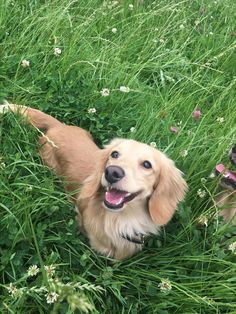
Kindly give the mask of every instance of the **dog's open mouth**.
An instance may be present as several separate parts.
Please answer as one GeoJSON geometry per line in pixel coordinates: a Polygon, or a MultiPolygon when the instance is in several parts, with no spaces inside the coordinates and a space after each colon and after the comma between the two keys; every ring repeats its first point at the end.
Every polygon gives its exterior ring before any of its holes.
{"type": "Polygon", "coordinates": [[[217,175],[223,175],[222,180],[224,181],[222,182],[229,185],[233,188],[236,189],[236,172],[231,171],[226,169],[225,168],[223,164],[220,164],[215,167],[215,171],[217,175]]]}
{"type": "Polygon", "coordinates": [[[105,193],[104,199],[104,203],[108,208],[113,209],[118,209],[122,208],[125,203],[129,202],[135,198],[140,192],[132,193],[114,188],[107,188],[107,190],[105,193]]]}

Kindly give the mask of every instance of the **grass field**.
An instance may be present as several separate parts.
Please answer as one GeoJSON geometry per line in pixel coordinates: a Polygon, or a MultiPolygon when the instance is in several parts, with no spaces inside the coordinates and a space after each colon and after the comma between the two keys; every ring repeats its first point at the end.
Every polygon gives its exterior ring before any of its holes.
{"type": "Polygon", "coordinates": [[[184,173],[189,185],[189,192],[171,222],[163,229],[159,236],[150,238],[146,243],[143,251],[132,258],[121,262],[115,262],[95,254],[90,248],[86,239],[80,234],[75,221],[75,213],[64,192],[62,181],[43,165],[37,154],[36,132],[21,119],[9,114],[0,117],[0,233],[0,313],[30,314],[43,313],[130,313],[187,314],[236,313],[236,255],[228,246],[236,241],[235,227],[223,224],[212,201],[217,189],[217,179],[208,178],[216,164],[222,161],[231,168],[227,156],[229,149],[236,141],[236,2],[232,0],[181,1],[177,0],[140,1],[58,0],[49,1],[37,0],[1,0],[0,5],[0,98],[40,109],[69,124],[78,125],[90,130],[99,146],[115,137],[133,138],[148,143],[155,142],[158,148],[175,160],[177,165],[184,173]],[[202,115],[196,120],[192,115],[192,111],[199,109],[202,115]],[[177,132],[170,132],[171,127],[177,128],[177,132]]]}

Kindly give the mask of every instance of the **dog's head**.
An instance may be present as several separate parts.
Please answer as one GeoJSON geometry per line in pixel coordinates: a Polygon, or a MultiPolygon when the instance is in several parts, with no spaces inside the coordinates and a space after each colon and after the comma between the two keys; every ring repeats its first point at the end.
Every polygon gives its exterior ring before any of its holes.
{"type": "Polygon", "coordinates": [[[187,186],[186,182],[182,177],[181,172],[175,167],[174,162],[165,155],[156,149],[148,145],[133,140],[115,139],[100,152],[95,161],[97,164],[96,171],[85,181],[81,191],[80,198],[87,198],[96,197],[96,195],[102,195],[103,206],[108,210],[116,212],[124,210],[130,206],[136,208],[139,206],[147,206],[151,217],[154,222],[159,225],[164,225],[170,220],[176,209],[179,202],[183,199],[187,186]]]}
{"type": "MultiPolygon", "coordinates": [[[[225,166],[222,164],[218,164],[215,168],[215,174],[217,175],[221,175],[220,183],[219,183],[222,188],[232,191],[236,190],[236,172],[229,170],[225,169],[225,166]]],[[[235,144],[231,150],[230,150],[229,154],[229,158],[230,160],[233,165],[236,165],[236,146],[235,144]]]]}

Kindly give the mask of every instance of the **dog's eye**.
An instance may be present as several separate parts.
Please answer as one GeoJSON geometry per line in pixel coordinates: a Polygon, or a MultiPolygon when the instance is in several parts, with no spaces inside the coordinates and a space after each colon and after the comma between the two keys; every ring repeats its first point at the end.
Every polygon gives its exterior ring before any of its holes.
{"type": "Polygon", "coordinates": [[[142,164],[143,167],[147,169],[151,169],[152,167],[151,163],[149,161],[145,160],[142,164]]]}
{"type": "Polygon", "coordinates": [[[118,158],[119,156],[119,152],[118,151],[114,151],[111,153],[111,157],[114,158],[118,158]]]}

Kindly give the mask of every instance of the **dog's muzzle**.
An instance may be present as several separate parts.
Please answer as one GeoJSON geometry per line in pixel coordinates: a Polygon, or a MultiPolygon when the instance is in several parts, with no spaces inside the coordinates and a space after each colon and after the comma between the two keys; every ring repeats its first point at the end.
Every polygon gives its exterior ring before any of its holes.
{"type": "Polygon", "coordinates": [[[121,167],[117,166],[108,166],[105,170],[105,178],[108,184],[104,197],[104,203],[106,207],[112,210],[116,210],[121,209],[124,205],[124,204],[129,202],[133,200],[140,192],[141,191],[134,193],[127,192],[129,191],[122,190],[116,187],[116,183],[125,177],[125,172],[121,167]]]}
{"type": "Polygon", "coordinates": [[[227,188],[231,190],[231,189],[236,190],[236,172],[235,172],[225,169],[225,166],[222,164],[218,164],[215,168],[215,173],[216,175],[220,175],[222,176],[221,179],[220,184],[223,188],[227,188]]]}

